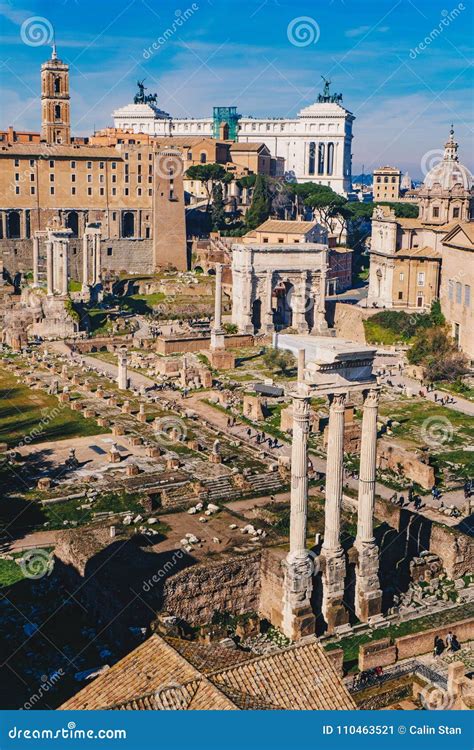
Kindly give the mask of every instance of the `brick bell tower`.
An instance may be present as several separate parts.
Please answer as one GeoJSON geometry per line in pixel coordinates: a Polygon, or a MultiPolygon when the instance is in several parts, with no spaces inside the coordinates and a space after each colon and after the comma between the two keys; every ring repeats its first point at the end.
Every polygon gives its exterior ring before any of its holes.
{"type": "Polygon", "coordinates": [[[49,144],[70,144],[71,140],[70,127],[69,66],[58,59],[54,43],[51,59],[43,63],[41,67],[42,128],[40,137],[49,144]]]}

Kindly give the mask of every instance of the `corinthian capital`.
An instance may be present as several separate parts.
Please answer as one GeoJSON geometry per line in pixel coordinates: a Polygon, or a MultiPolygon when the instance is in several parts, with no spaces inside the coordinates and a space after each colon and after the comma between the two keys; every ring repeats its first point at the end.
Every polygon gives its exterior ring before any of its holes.
{"type": "Polygon", "coordinates": [[[365,392],[364,397],[364,406],[371,407],[378,407],[380,394],[378,389],[370,389],[369,391],[365,392]]]}

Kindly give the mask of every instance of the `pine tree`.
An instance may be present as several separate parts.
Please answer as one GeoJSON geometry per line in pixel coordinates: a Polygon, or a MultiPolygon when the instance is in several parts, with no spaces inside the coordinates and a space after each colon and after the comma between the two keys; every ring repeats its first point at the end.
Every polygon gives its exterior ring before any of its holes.
{"type": "Polygon", "coordinates": [[[222,185],[219,183],[214,186],[212,194],[211,219],[212,228],[215,232],[225,227],[225,213],[224,206],[222,185]]]}
{"type": "Polygon", "coordinates": [[[246,216],[246,226],[249,231],[254,229],[267,220],[270,214],[271,203],[266,178],[262,175],[258,175],[255,182],[255,186],[253,192],[252,201],[246,216]]]}

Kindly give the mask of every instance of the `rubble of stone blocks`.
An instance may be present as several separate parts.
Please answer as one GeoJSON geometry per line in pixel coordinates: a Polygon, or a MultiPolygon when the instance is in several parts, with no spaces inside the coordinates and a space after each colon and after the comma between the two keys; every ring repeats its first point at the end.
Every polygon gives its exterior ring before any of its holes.
{"type": "Polygon", "coordinates": [[[416,483],[425,489],[430,489],[435,483],[435,468],[429,465],[428,459],[414,451],[409,451],[401,447],[396,442],[385,439],[378,439],[377,448],[377,467],[380,471],[389,470],[402,475],[409,480],[416,483]]]}

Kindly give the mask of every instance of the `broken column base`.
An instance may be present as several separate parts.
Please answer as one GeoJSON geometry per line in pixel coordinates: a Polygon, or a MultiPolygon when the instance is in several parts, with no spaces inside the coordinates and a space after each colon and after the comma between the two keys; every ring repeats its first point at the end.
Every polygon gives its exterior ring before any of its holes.
{"type": "Polygon", "coordinates": [[[224,349],[211,349],[209,353],[209,361],[212,368],[218,370],[227,370],[235,368],[235,357],[233,353],[224,349]]]}
{"type": "Polygon", "coordinates": [[[312,577],[314,570],[313,562],[308,556],[291,560],[289,555],[282,563],[284,574],[282,610],[282,630],[286,637],[292,641],[296,641],[315,633],[316,619],[310,603],[312,588],[312,577]]]}
{"type": "Polygon", "coordinates": [[[379,555],[377,546],[372,542],[365,542],[357,543],[357,539],[354,550],[356,558],[355,612],[358,618],[363,622],[367,622],[370,618],[380,614],[382,610],[382,593],[380,586],[378,575],[379,563],[379,555]]]}
{"type": "Polygon", "coordinates": [[[321,562],[323,593],[322,610],[323,616],[327,625],[327,633],[330,634],[337,628],[348,623],[349,619],[349,614],[343,603],[346,567],[344,550],[328,551],[323,548],[320,557],[321,562]]]}

